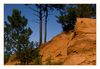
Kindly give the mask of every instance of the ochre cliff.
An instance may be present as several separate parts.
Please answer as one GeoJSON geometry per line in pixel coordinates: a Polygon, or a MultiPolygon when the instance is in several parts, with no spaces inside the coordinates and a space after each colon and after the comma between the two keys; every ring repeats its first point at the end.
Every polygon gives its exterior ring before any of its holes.
{"type": "Polygon", "coordinates": [[[40,49],[40,54],[42,58],[42,62],[43,64],[47,64],[48,63],[48,59],[49,59],[49,63],[54,64],[72,65],[95,65],[96,63],[96,19],[88,18],[77,18],[77,20],[75,26],[75,30],[73,31],[67,32],[63,32],[53,38],[46,44],[45,45],[44,47],[40,49]]]}

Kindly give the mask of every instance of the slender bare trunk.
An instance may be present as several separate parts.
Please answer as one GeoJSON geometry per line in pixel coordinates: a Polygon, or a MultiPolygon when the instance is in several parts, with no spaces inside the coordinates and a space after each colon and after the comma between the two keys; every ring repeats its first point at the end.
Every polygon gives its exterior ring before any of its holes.
{"type": "Polygon", "coordinates": [[[44,38],[44,45],[46,43],[47,35],[47,24],[48,12],[48,8],[46,4],[46,6],[45,17],[45,27],[44,38]]]}
{"type": "Polygon", "coordinates": [[[40,19],[40,32],[39,30],[40,35],[38,36],[40,36],[39,41],[39,46],[41,46],[42,42],[42,7],[40,3],[40,13],[39,11],[40,19]]]}

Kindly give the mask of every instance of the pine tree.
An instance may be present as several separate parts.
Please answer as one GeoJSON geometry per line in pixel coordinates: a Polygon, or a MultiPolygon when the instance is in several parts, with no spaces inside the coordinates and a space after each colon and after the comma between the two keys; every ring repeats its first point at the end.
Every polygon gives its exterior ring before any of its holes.
{"type": "Polygon", "coordinates": [[[31,29],[26,27],[27,25],[27,19],[23,16],[21,16],[21,12],[19,10],[15,9],[14,9],[11,16],[8,16],[8,20],[11,27],[11,34],[10,38],[13,40],[11,40],[13,44],[14,42],[13,48],[15,49],[14,53],[15,51],[16,57],[21,63],[22,64],[27,64],[32,60],[32,56],[29,54],[32,54],[33,44],[34,43],[29,41],[29,37],[32,33],[32,30],[31,29]]]}

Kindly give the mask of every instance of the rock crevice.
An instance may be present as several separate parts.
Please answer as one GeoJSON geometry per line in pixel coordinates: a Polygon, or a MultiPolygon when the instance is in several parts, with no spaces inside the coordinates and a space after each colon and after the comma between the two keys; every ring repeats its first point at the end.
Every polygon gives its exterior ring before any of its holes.
{"type": "Polygon", "coordinates": [[[77,18],[77,20],[75,26],[75,30],[73,31],[67,32],[63,32],[60,34],[56,36],[45,45],[40,51],[40,55],[42,56],[42,60],[43,64],[45,64],[48,62],[46,61],[49,57],[53,60],[50,61],[53,63],[61,63],[65,65],[87,65],[91,64],[89,65],[93,64],[92,65],[96,64],[96,19],[88,18],[77,18]]]}

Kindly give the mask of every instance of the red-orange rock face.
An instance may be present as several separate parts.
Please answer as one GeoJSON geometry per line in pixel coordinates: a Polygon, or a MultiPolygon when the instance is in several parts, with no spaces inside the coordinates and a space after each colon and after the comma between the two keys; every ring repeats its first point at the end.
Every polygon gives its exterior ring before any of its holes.
{"type": "Polygon", "coordinates": [[[96,63],[96,19],[86,18],[77,18],[77,21],[75,26],[75,30],[73,31],[67,32],[63,32],[60,34],[56,36],[43,47],[44,48],[40,50],[40,53],[42,57],[42,63],[45,64],[48,62],[48,58],[50,58],[51,63],[59,64],[60,63],[66,65],[95,65],[96,63]]]}

